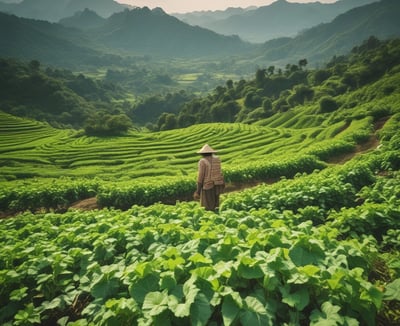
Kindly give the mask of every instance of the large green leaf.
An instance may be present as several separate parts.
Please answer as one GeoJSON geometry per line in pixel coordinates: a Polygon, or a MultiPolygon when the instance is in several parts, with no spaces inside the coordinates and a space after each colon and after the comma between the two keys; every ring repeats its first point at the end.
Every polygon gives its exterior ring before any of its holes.
{"type": "Polygon", "coordinates": [[[234,323],[238,316],[241,309],[241,305],[240,307],[238,304],[236,299],[235,301],[232,295],[228,295],[224,297],[222,307],[222,318],[223,316],[224,325],[228,326],[234,323]]]}
{"type": "Polygon", "coordinates": [[[190,312],[191,321],[193,326],[199,326],[206,325],[208,321],[212,314],[212,312],[209,301],[205,295],[201,293],[199,293],[196,297],[194,302],[191,307],[190,312]]]}
{"type": "Polygon", "coordinates": [[[265,275],[264,274],[260,266],[260,262],[255,259],[248,257],[244,257],[243,256],[238,267],[238,275],[246,279],[254,279],[261,278],[265,275]]]}
{"type": "Polygon", "coordinates": [[[281,288],[282,297],[282,301],[290,306],[295,308],[299,311],[301,311],[308,305],[310,301],[310,297],[308,289],[305,287],[303,287],[296,291],[290,292],[290,287],[291,286],[287,285],[281,288]]]}
{"type": "Polygon", "coordinates": [[[387,300],[395,300],[400,301],[400,278],[399,278],[394,281],[386,285],[384,295],[384,299],[387,300]]]}
{"type": "Polygon", "coordinates": [[[200,253],[196,253],[190,257],[189,256],[189,260],[196,264],[211,264],[212,262],[212,260],[206,257],[205,257],[200,253]]]}
{"type": "Polygon", "coordinates": [[[340,312],[341,308],[332,304],[331,302],[327,301],[322,304],[321,309],[323,311],[317,310],[312,310],[310,317],[310,326],[335,326],[339,325],[350,326],[357,326],[359,325],[358,321],[350,317],[345,316],[341,316],[339,312],[340,312]]]}
{"type": "Polygon", "coordinates": [[[242,325],[263,326],[273,326],[272,321],[269,316],[265,306],[255,297],[249,296],[245,298],[245,305],[243,309],[240,314],[240,320],[242,325]]]}
{"type": "Polygon", "coordinates": [[[106,274],[102,274],[97,277],[93,282],[91,286],[91,294],[95,298],[107,299],[108,298],[117,293],[120,286],[120,281],[118,278],[114,277],[107,277],[107,275],[106,274]]]}
{"type": "Polygon", "coordinates": [[[177,283],[174,273],[175,272],[169,271],[168,271],[160,274],[160,288],[161,290],[165,289],[172,290],[176,287],[177,283]]]}
{"type": "Polygon", "coordinates": [[[300,239],[297,243],[295,243],[289,251],[289,256],[295,265],[299,266],[314,265],[318,265],[319,262],[325,258],[325,254],[318,241],[310,239],[305,237],[300,239]]]}
{"type": "Polygon", "coordinates": [[[145,296],[142,308],[145,311],[151,316],[156,316],[160,314],[168,308],[168,294],[165,292],[150,292],[145,296]]]}
{"type": "Polygon", "coordinates": [[[195,300],[196,297],[199,290],[194,283],[194,279],[189,279],[183,286],[182,291],[183,289],[183,297],[179,297],[173,294],[169,296],[169,300],[168,303],[169,309],[173,312],[176,317],[186,317],[190,315],[190,309],[195,300]],[[184,302],[180,302],[183,298],[184,302]]]}
{"type": "Polygon", "coordinates": [[[147,293],[157,291],[158,289],[159,278],[156,275],[150,274],[145,277],[141,279],[140,279],[134,283],[129,287],[129,291],[131,296],[135,301],[139,303],[143,303],[147,293]]]}

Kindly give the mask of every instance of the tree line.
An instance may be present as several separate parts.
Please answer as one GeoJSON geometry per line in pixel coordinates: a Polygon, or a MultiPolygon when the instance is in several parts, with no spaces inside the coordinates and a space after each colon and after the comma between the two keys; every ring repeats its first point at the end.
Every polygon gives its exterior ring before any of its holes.
{"type": "MultiPolygon", "coordinates": [[[[159,98],[157,104],[151,105],[151,98],[133,107],[129,115],[134,118],[142,108],[147,106],[156,112],[164,107],[168,109],[159,115],[157,121],[150,126],[154,130],[164,130],[187,127],[194,124],[216,122],[235,122],[252,123],[289,110],[297,106],[313,103],[318,107],[317,113],[325,113],[332,112],[340,108],[343,103],[338,102],[337,96],[357,89],[379,79],[389,70],[400,62],[400,39],[382,41],[372,36],[359,46],[354,47],[349,55],[335,56],[327,63],[326,67],[317,69],[307,69],[308,61],[304,59],[299,60],[297,64],[287,64],[283,69],[272,66],[265,68],[258,68],[253,79],[236,81],[228,80],[225,85],[216,87],[213,91],[206,96],[193,98],[180,104],[176,103],[168,104],[168,98],[159,98]]],[[[386,91],[390,92],[390,85],[386,91]]]]}

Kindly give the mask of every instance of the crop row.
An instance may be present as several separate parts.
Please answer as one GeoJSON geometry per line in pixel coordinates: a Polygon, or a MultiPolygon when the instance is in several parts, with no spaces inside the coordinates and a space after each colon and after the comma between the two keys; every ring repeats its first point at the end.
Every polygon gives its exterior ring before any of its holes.
{"type": "MultiPolygon", "coordinates": [[[[121,208],[126,209],[135,204],[148,205],[158,202],[164,202],[173,203],[177,200],[186,200],[190,198],[195,188],[196,177],[194,173],[183,177],[170,176],[145,178],[143,171],[140,178],[128,181],[105,181],[99,178],[89,179],[80,178],[36,179],[3,183],[0,193],[0,211],[13,211],[36,210],[40,208],[51,209],[63,209],[76,201],[97,196],[98,206],[121,208]]],[[[396,170],[400,167],[400,156],[398,150],[393,151],[377,151],[373,153],[363,162],[354,161],[337,168],[341,171],[333,178],[328,175],[333,168],[329,168],[326,173],[322,172],[299,181],[281,183],[272,187],[266,186],[246,191],[235,199],[233,195],[225,201],[224,206],[237,209],[250,209],[253,204],[258,208],[267,203],[274,208],[281,207],[287,207],[294,209],[295,201],[302,205],[306,200],[311,206],[319,197],[326,190],[327,206],[337,208],[334,203],[336,196],[347,198],[348,206],[355,200],[354,195],[363,186],[374,182],[374,175],[377,171],[396,170]],[[286,198],[284,202],[271,204],[270,192],[278,188],[283,195],[286,191],[286,187],[298,188],[295,199],[286,198]],[[249,198],[251,206],[244,201],[249,198]],[[254,201],[255,196],[260,199],[254,201]]],[[[314,156],[304,155],[290,159],[265,162],[253,162],[223,169],[227,183],[265,182],[276,181],[283,177],[292,178],[299,174],[305,173],[309,174],[316,170],[323,170],[326,166],[314,156]]],[[[336,149],[334,142],[327,150],[336,149]]]]}
{"type": "MultiPolygon", "coordinates": [[[[399,174],[394,173],[391,178],[381,178],[359,193],[364,202],[358,206],[331,213],[330,217],[315,226],[312,217],[326,208],[321,201],[307,202],[293,210],[288,207],[281,211],[270,208],[243,210],[225,209],[219,214],[204,211],[197,203],[182,203],[172,206],[157,204],[146,207],[135,206],[126,211],[104,209],[99,211],[84,212],[70,211],[64,214],[24,214],[12,219],[0,221],[1,240],[0,265],[0,323],[4,325],[60,324],[69,326],[86,325],[207,325],[213,323],[219,325],[303,325],[325,325],[333,320],[342,325],[374,325],[377,317],[387,303],[398,299],[400,270],[398,264],[383,262],[391,272],[384,280],[372,280],[376,263],[382,260],[381,253],[398,247],[395,230],[399,228],[400,181],[399,174]]],[[[297,197],[297,189],[285,187],[289,197],[297,197]]],[[[393,251],[390,257],[398,260],[398,251],[393,251]]],[[[336,199],[347,206],[346,200],[343,196],[336,199]]],[[[276,192],[272,196],[284,196],[282,192],[276,192]]]]}
{"type": "MultiPolygon", "coordinates": [[[[173,203],[177,200],[185,200],[191,198],[196,186],[196,175],[191,175],[184,177],[142,178],[136,180],[115,182],[98,179],[79,179],[61,178],[48,180],[44,179],[33,179],[29,181],[7,182],[0,190],[0,211],[10,211],[35,210],[39,208],[54,209],[64,208],[72,203],[81,199],[97,196],[98,204],[103,207],[128,208],[135,204],[146,205],[158,202],[166,202],[173,203]]],[[[308,173],[326,166],[311,155],[278,162],[254,163],[241,166],[234,169],[224,169],[225,180],[232,183],[271,179],[279,179],[282,175],[289,178],[298,173],[308,173]]]]}
{"type": "MultiPolygon", "coordinates": [[[[314,155],[324,160],[344,152],[348,153],[354,150],[354,143],[352,139],[341,140],[338,133],[334,146],[327,143],[322,135],[330,136],[320,128],[313,128],[300,130],[278,129],[240,124],[212,124],[196,125],[185,129],[151,133],[132,132],[124,137],[107,138],[89,137],[70,131],[56,130],[46,125],[27,121],[4,114],[0,114],[3,126],[0,130],[0,162],[2,166],[0,177],[6,180],[30,177],[54,177],[58,176],[81,177],[97,177],[103,179],[129,180],[143,175],[150,176],[170,175],[184,176],[195,172],[198,158],[195,153],[205,142],[218,149],[225,166],[229,168],[252,162],[262,162],[275,161],[299,154],[314,155]],[[314,143],[314,149],[307,148],[314,143]]],[[[338,129],[337,125],[331,128],[338,129]]]]}
{"type": "Polygon", "coordinates": [[[286,209],[295,210],[305,206],[317,206],[324,209],[327,212],[332,209],[355,206],[358,200],[357,193],[365,186],[373,184],[376,179],[376,175],[385,171],[397,171],[400,167],[400,152],[397,150],[383,150],[373,152],[363,156],[362,159],[355,159],[341,166],[332,167],[325,169],[318,173],[314,173],[307,176],[301,175],[293,180],[287,180],[271,185],[266,184],[245,190],[237,194],[232,194],[223,201],[222,208],[225,209],[246,210],[264,208],[283,211],[286,209]]]}

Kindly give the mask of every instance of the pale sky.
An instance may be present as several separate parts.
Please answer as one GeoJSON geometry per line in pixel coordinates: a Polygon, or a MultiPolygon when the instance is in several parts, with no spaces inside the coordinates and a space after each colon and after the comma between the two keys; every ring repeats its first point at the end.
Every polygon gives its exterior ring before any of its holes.
{"type": "MultiPolygon", "coordinates": [[[[240,7],[244,8],[252,6],[266,6],[276,1],[274,0],[116,0],[116,2],[128,4],[139,7],[143,7],[146,6],[150,8],[161,7],[166,13],[180,13],[207,10],[224,10],[229,7],[240,7]]],[[[287,0],[290,2],[302,3],[317,2],[316,0],[287,0]]],[[[318,0],[320,3],[333,3],[338,0],[318,0]]]]}

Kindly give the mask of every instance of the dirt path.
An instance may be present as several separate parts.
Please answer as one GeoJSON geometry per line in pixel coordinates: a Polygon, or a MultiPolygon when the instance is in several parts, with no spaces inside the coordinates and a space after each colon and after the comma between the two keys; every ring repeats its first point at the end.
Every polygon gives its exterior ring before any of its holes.
{"type": "MultiPolygon", "coordinates": [[[[387,117],[379,120],[374,123],[374,132],[367,141],[361,144],[357,145],[355,151],[351,153],[348,153],[332,158],[326,162],[329,164],[343,164],[355,157],[355,156],[377,148],[380,144],[377,136],[377,132],[382,128],[388,119],[387,117]]],[[[257,181],[245,183],[233,183],[227,184],[224,192],[227,193],[237,191],[256,186],[262,183],[273,183],[278,180],[271,180],[269,181],[257,182],[257,181]]],[[[71,208],[82,210],[86,210],[99,209],[97,202],[95,197],[72,203],[71,208]]]]}
{"type": "Polygon", "coordinates": [[[373,128],[374,126],[374,132],[367,141],[361,144],[356,145],[356,147],[355,151],[351,153],[347,153],[330,159],[326,163],[333,164],[343,164],[355,157],[355,156],[377,148],[380,144],[377,134],[377,130],[378,132],[384,125],[388,119],[389,118],[385,117],[375,122],[373,128]]]}
{"type": "MultiPolygon", "coordinates": [[[[355,151],[351,153],[348,153],[332,158],[326,162],[329,164],[343,164],[351,159],[357,155],[364,153],[370,150],[376,149],[380,145],[377,135],[377,131],[381,129],[389,118],[382,118],[374,123],[374,132],[368,140],[368,141],[362,144],[357,145],[355,151]]],[[[278,180],[270,180],[268,181],[263,181],[258,182],[256,181],[244,183],[230,183],[226,185],[225,193],[233,192],[238,191],[256,186],[262,183],[268,183],[272,184],[278,180]]],[[[93,197],[82,200],[76,202],[71,204],[70,208],[81,210],[91,210],[100,209],[95,196],[93,197]]],[[[17,215],[5,212],[0,212],[0,218],[6,218],[17,215]]]]}

